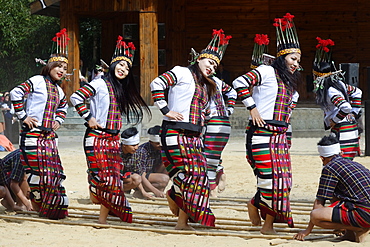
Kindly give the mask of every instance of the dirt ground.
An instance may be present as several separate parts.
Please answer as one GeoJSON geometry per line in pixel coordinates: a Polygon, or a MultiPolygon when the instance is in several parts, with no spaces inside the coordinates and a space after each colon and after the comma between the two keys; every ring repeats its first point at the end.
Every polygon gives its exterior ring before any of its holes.
{"type": "MultiPolygon", "coordinates": [[[[334,242],[334,237],[301,242],[290,239],[272,238],[264,238],[262,235],[248,239],[232,236],[217,236],[195,235],[154,232],[150,230],[143,230],[135,227],[129,230],[113,228],[99,228],[95,226],[83,225],[75,225],[34,222],[25,219],[19,221],[0,219],[0,246],[117,246],[241,246],[268,246],[272,245],[285,246],[370,246],[370,236],[366,239],[365,243],[357,244],[346,241],[342,242],[334,242]]],[[[320,141],[316,138],[293,138],[293,144],[291,152],[293,175],[293,187],[290,200],[307,202],[308,207],[312,207],[309,202],[314,201],[322,165],[317,154],[316,142],[320,141]]],[[[67,179],[64,184],[67,191],[71,207],[95,207],[89,201],[86,177],[86,162],[82,147],[82,136],[80,137],[62,137],[59,142],[59,150],[67,179]]],[[[223,163],[227,177],[227,189],[218,197],[251,199],[255,192],[255,179],[251,169],[245,159],[244,142],[244,137],[232,137],[229,142],[223,154],[223,163]]],[[[236,211],[227,207],[217,206],[213,209],[211,200],[211,206],[216,218],[238,217],[249,221],[246,211],[238,209],[236,211]]],[[[139,201],[132,204],[133,214],[135,219],[135,211],[159,212],[170,213],[166,205],[158,206],[150,206],[139,201]]],[[[294,221],[308,222],[309,218],[308,214],[301,215],[293,213],[294,221]]],[[[370,157],[356,157],[356,161],[370,168],[370,157]]],[[[199,230],[204,233],[217,231],[210,228],[199,230]]],[[[5,215],[4,208],[0,205],[0,215],[5,215]]],[[[161,227],[148,225],[149,229],[160,229],[161,227]]],[[[130,224],[119,222],[118,225],[125,226],[130,226],[130,224]]],[[[64,220],[71,223],[73,218],[64,220]]],[[[0,158],[8,153],[2,152],[0,158]]],[[[147,140],[141,139],[142,144],[147,140]]],[[[253,233],[259,235],[258,230],[253,233]]],[[[85,222],[95,222],[94,220],[86,221],[85,222]]],[[[239,232],[246,235],[245,231],[239,232]]]]}

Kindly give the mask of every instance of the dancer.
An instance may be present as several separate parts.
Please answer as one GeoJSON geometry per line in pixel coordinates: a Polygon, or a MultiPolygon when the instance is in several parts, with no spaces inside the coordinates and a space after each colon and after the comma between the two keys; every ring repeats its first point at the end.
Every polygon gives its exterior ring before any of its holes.
{"type": "MultiPolygon", "coordinates": [[[[276,58],[276,57],[268,54],[268,52],[269,38],[267,34],[256,34],[255,38],[254,39],[254,47],[252,55],[252,61],[250,67],[252,69],[254,69],[261,65],[271,65],[276,58]]],[[[292,127],[290,123],[288,123],[288,128],[286,132],[288,147],[291,148],[292,131],[292,127]]],[[[291,105],[291,109],[294,110],[298,101],[299,95],[297,91],[296,90],[293,96],[291,105]]]]}
{"type": "Polygon", "coordinates": [[[204,135],[204,152],[207,162],[207,174],[210,185],[210,197],[217,197],[217,192],[220,193],[224,191],[226,184],[226,175],[223,170],[221,155],[223,150],[228,142],[231,131],[231,127],[229,117],[233,112],[237,96],[236,91],[230,86],[215,76],[212,77],[217,86],[217,93],[211,98],[210,105],[208,110],[209,114],[206,118],[206,131],[204,135]],[[228,99],[225,103],[224,97],[228,99]]]}
{"type": "MultiPolygon", "coordinates": [[[[147,192],[152,192],[155,197],[165,197],[164,191],[169,181],[169,177],[161,158],[161,149],[159,133],[161,126],[157,125],[148,129],[149,141],[144,143],[137,147],[139,137],[137,137],[137,142],[133,131],[132,134],[127,133],[125,138],[121,135],[123,156],[125,156],[124,171],[130,172],[141,177],[141,181],[138,185],[133,195],[136,197],[146,199],[153,197],[153,195],[147,192]],[[135,150],[135,152],[131,154],[128,150],[135,150]]],[[[139,136],[137,130],[133,127],[136,131],[136,135],[139,136]]]]}
{"type": "Polygon", "coordinates": [[[123,179],[121,172],[123,169],[122,160],[120,154],[120,142],[119,133],[122,126],[122,114],[124,114],[128,122],[140,122],[142,118],[143,114],[142,106],[150,114],[148,107],[140,95],[136,88],[134,78],[131,71],[135,48],[132,42],[127,44],[123,41],[121,36],[118,36],[118,40],[108,73],[105,77],[96,79],[85,85],[72,94],[70,99],[80,116],[85,119],[87,128],[84,138],[84,147],[88,168],[88,179],[90,191],[90,198],[93,203],[101,204],[99,220],[99,223],[106,224],[107,217],[109,213],[116,215],[123,221],[128,222],[132,222],[132,216],[131,209],[124,194],[123,179]],[[87,108],[84,102],[86,99],[90,99],[90,109],[87,108]]]}
{"type": "Polygon", "coordinates": [[[205,50],[203,50],[194,63],[188,67],[180,67],[178,66],[154,79],[151,84],[152,96],[156,105],[160,110],[164,116],[161,135],[162,153],[163,162],[174,184],[167,193],[167,197],[171,211],[179,217],[175,229],[194,229],[188,225],[188,220],[208,226],[214,226],[215,218],[209,206],[209,184],[206,172],[207,172],[206,160],[202,151],[202,146],[201,135],[204,124],[204,112],[210,99],[217,91],[217,86],[213,80],[209,77],[213,75],[223,56],[229,40],[231,36],[225,36],[222,29],[213,31],[213,38],[205,50]],[[166,101],[164,91],[169,88],[168,95],[168,105],[166,101]]]}
{"type": "Polygon", "coordinates": [[[310,215],[310,221],[308,227],[293,237],[298,240],[304,240],[305,237],[310,234],[315,225],[328,229],[346,229],[345,233],[340,240],[347,240],[357,242],[363,242],[370,231],[370,170],[358,163],[340,156],[341,150],[340,145],[336,137],[330,135],[322,138],[318,144],[318,149],[323,165],[320,181],[313,209],[310,215]],[[325,200],[333,201],[331,205],[325,206],[325,200]]]}
{"type": "Polygon", "coordinates": [[[64,121],[67,113],[67,100],[59,84],[66,74],[68,61],[67,56],[67,44],[69,39],[67,34],[66,29],[62,29],[53,40],[56,44],[57,49],[56,53],[51,56],[47,63],[43,68],[40,75],[33,76],[26,81],[16,87],[10,92],[16,115],[23,122],[20,137],[20,148],[22,152],[21,158],[31,191],[30,196],[34,210],[38,211],[41,217],[46,217],[50,219],[61,219],[67,216],[68,199],[63,186],[62,182],[66,179],[58,152],[56,131],[64,121]],[[27,108],[25,108],[24,99],[27,95],[27,108]]]}
{"type": "Polygon", "coordinates": [[[361,103],[362,91],[358,88],[345,83],[341,71],[336,71],[332,66],[331,51],[327,46],[333,46],[334,42],[330,39],[324,40],[318,37],[317,38],[318,42],[314,63],[313,71],[316,97],[316,101],[324,112],[324,124],[325,130],[331,129],[330,130],[339,140],[341,148],[343,153],[342,157],[353,160],[355,156],[360,154],[359,141],[358,125],[357,123],[361,115],[361,103]]]}
{"type": "Polygon", "coordinates": [[[265,221],[261,229],[262,234],[276,234],[273,226],[273,222],[285,222],[293,228],[293,221],[290,208],[289,196],[292,182],[291,165],[286,133],[293,105],[293,98],[296,93],[297,85],[300,81],[299,65],[301,54],[293,20],[294,16],[288,13],[281,19],[274,19],[277,32],[277,57],[271,66],[262,65],[240,77],[234,80],[233,85],[242,101],[250,112],[250,120],[246,132],[246,157],[253,170],[257,180],[257,192],[248,204],[248,213],[253,225],[261,225],[261,216],[265,221]],[[248,89],[253,86],[253,93],[248,89]]]}

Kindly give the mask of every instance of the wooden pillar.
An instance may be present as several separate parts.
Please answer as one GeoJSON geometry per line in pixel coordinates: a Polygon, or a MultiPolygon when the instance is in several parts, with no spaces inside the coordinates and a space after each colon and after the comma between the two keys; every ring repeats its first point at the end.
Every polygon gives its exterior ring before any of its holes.
{"type": "Polygon", "coordinates": [[[61,28],[66,28],[69,36],[70,40],[68,44],[68,69],[67,73],[70,74],[69,78],[62,83],[62,87],[66,95],[68,100],[71,94],[76,91],[79,87],[79,79],[80,61],[79,38],[79,20],[77,16],[74,12],[73,3],[74,0],[60,0],[60,22],[61,28]]]}
{"type": "Polygon", "coordinates": [[[141,0],[140,4],[139,21],[139,31],[140,53],[140,84],[141,96],[143,97],[147,104],[151,104],[152,102],[150,87],[150,83],[154,78],[158,76],[158,31],[157,8],[157,1],[141,0]]]}

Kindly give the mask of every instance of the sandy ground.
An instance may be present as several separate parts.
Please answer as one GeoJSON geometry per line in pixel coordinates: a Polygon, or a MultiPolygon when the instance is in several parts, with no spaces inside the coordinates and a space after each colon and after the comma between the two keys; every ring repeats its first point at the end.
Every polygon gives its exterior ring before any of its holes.
{"type": "MultiPolygon", "coordinates": [[[[28,220],[17,221],[0,219],[0,246],[131,246],[236,246],[267,246],[271,245],[288,246],[370,246],[370,236],[366,239],[365,243],[357,244],[346,241],[342,242],[334,242],[333,237],[324,239],[312,240],[301,242],[277,237],[271,239],[265,238],[261,235],[257,238],[245,239],[240,237],[226,236],[213,236],[185,235],[136,230],[112,229],[100,229],[96,227],[86,226],[32,222],[28,220]]],[[[308,202],[314,200],[321,168],[321,163],[316,150],[317,138],[293,138],[293,145],[291,151],[292,158],[293,180],[294,184],[291,195],[291,200],[308,202]]],[[[95,207],[89,202],[86,176],[86,167],[85,158],[82,147],[82,137],[64,138],[60,139],[59,150],[67,178],[64,184],[68,193],[71,206],[82,206],[95,207]]],[[[227,188],[219,197],[251,198],[255,191],[255,179],[250,168],[245,159],[244,144],[244,137],[232,137],[223,154],[223,162],[227,176],[227,188]]],[[[244,217],[246,222],[249,220],[246,212],[235,211],[224,207],[214,207],[213,211],[216,217],[244,217]]],[[[153,207],[140,203],[131,204],[135,219],[135,210],[171,213],[165,205],[153,207]]],[[[355,160],[370,168],[370,157],[357,157],[355,160]]],[[[308,215],[301,215],[293,213],[294,220],[308,222],[308,215]]],[[[202,232],[212,232],[216,230],[202,228],[202,232]]],[[[0,215],[5,215],[4,208],[0,205],[0,215]]],[[[162,227],[148,225],[149,229],[156,229],[162,227]]],[[[130,226],[130,224],[119,222],[118,225],[130,226]]],[[[83,222],[96,222],[96,220],[86,220],[83,222]]],[[[65,222],[70,222],[74,220],[70,218],[65,222]]],[[[3,152],[0,157],[8,154],[3,152]]],[[[253,234],[260,235],[256,230],[253,234]]],[[[163,227],[167,229],[172,229],[172,227],[163,227]]]]}

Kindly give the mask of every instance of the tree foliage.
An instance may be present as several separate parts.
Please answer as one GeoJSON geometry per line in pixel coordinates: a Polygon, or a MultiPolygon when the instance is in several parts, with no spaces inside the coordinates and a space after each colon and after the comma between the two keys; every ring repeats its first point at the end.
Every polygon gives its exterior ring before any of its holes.
{"type": "Polygon", "coordinates": [[[32,75],[39,73],[41,68],[36,66],[34,59],[37,58],[47,59],[52,43],[51,39],[59,28],[59,19],[55,18],[36,15],[31,15],[29,6],[30,0],[0,0],[0,90],[5,91],[9,90],[17,84],[22,82],[32,75]]]}
{"type": "Polygon", "coordinates": [[[87,70],[91,71],[95,66],[96,64],[100,64],[99,59],[100,59],[101,33],[101,24],[100,20],[89,18],[85,18],[80,20],[80,38],[79,40],[80,56],[84,63],[82,70],[83,74],[85,74],[87,70]]]}
{"type": "MultiPolygon", "coordinates": [[[[35,58],[48,59],[51,53],[52,44],[51,40],[60,29],[60,22],[59,18],[44,16],[30,14],[30,8],[29,4],[35,0],[0,0],[0,92],[8,91],[18,84],[24,81],[35,74],[39,74],[41,69],[35,62],[35,58]]],[[[93,69],[95,64],[99,62],[100,54],[100,45],[101,25],[99,20],[86,18],[80,20],[80,47],[81,57],[84,61],[84,67],[85,71],[93,69]]]]}

